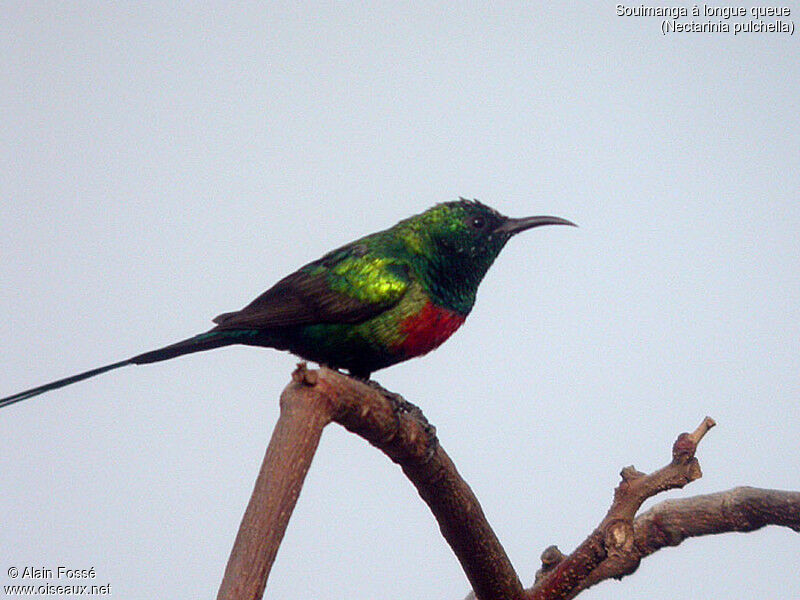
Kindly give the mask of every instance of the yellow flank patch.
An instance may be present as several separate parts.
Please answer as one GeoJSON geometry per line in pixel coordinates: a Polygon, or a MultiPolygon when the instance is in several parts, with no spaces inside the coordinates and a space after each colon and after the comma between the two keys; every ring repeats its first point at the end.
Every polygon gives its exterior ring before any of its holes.
{"type": "Polygon", "coordinates": [[[416,254],[423,254],[423,246],[422,239],[420,235],[417,231],[412,230],[404,233],[402,237],[404,243],[408,250],[416,254]]]}
{"type": "Polygon", "coordinates": [[[389,267],[395,262],[391,259],[377,258],[368,259],[362,258],[357,260],[345,261],[335,266],[332,270],[338,277],[333,286],[362,301],[372,303],[383,303],[396,301],[405,293],[408,282],[389,267]]]}

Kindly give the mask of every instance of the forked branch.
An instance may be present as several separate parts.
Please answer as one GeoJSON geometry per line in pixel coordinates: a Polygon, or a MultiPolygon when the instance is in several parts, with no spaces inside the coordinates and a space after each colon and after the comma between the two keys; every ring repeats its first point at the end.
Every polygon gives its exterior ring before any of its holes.
{"type": "Polygon", "coordinates": [[[368,384],[325,368],[311,372],[301,363],[281,396],[281,412],[240,528],[218,594],[218,600],[255,600],[261,598],[273,563],[325,424],[336,422],[369,441],[399,465],[431,509],[444,536],[458,558],[477,597],[483,600],[548,600],[572,598],[591,585],[610,577],[619,578],[634,571],[642,558],[665,546],[678,544],[688,537],[730,531],[749,531],[769,524],[784,525],[800,532],[800,493],[740,488],[723,493],[663,502],[637,517],[642,502],[665,490],[681,487],[702,476],[695,455],[698,444],[715,422],[707,417],[694,432],[681,434],[674,445],[671,463],[648,475],[626,466],[607,515],[591,535],[568,557],[552,547],[545,551],[535,585],[525,591],[504,550],[487,521],[477,499],[437,441],[434,430],[417,408],[373,383],[368,384]]]}
{"type": "Polygon", "coordinates": [[[601,581],[612,578],[619,579],[634,572],[643,558],[666,546],[676,546],[689,537],[739,531],[752,531],[768,525],[781,525],[800,532],[800,492],[742,487],[719,493],[661,502],[639,516],[635,516],[644,501],[662,491],[682,487],[701,476],[699,464],[694,456],[698,443],[715,423],[707,416],[693,433],[680,435],[673,446],[673,459],[670,464],[646,476],[629,466],[621,471],[622,481],[615,491],[611,508],[596,530],[570,556],[565,556],[553,545],[542,553],[542,568],[538,571],[534,588],[525,591],[528,598],[540,600],[568,599],[601,581]]]}
{"type": "Polygon", "coordinates": [[[324,426],[331,421],[337,422],[370,442],[399,464],[434,514],[444,536],[458,557],[473,587],[482,598],[522,598],[522,586],[505,552],[485,517],[477,499],[437,440],[434,431],[417,409],[396,395],[326,368],[310,372],[302,363],[293,375],[293,381],[281,395],[281,413],[233,548],[218,595],[218,600],[258,599],[262,596],[270,570],[324,426]]]}
{"type": "Polygon", "coordinates": [[[553,559],[551,550],[535,585],[528,593],[528,597],[535,600],[573,598],[582,590],[609,577],[618,577],[633,572],[638,566],[641,556],[635,551],[634,526],[635,515],[645,500],[663,491],[684,486],[702,476],[698,461],[694,455],[699,442],[716,422],[707,416],[694,432],[680,434],[673,446],[672,461],[664,467],[650,474],[641,473],[631,466],[623,469],[621,473],[622,481],[616,489],[611,507],[603,520],[595,530],[572,554],[557,561],[553,559]]]}

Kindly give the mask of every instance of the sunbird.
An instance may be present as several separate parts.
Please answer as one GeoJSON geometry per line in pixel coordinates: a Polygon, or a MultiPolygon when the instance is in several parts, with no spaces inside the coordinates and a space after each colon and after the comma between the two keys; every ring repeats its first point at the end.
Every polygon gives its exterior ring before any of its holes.
{"type": "Polygon", "coordinates": [[[234,344],[269,347],[289,351],[304,359],[346,371],[366,381],[374,371],[426,354],[441,345],[463,324],[474,304],[479,284],[509,239],[519,232],[545,225],[576,225],[569,220],[551,216],[509,218],[477,200],[462,199],[439,204],[422,213],[410,217],[385,230],[361,238],[332,251],[287,276],[239,311],[224,313],[212,320],[217,325],[208,331],[173,344],[65,378],[0,399],[0,408],[126,365],[153,363],[188,354],[234,344]]]}

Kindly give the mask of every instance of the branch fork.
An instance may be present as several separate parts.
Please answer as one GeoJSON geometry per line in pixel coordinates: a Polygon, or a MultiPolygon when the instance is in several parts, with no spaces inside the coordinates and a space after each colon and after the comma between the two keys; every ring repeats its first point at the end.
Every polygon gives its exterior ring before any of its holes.
{"type": "Polygon", "coordinates": [[[311,371],[301,362],[281,396],[280,413],[221,583],[217,600],[255,600],[262,597],[270,571],[325,425],[336,422],[368,441],[398,464],[431,510],[444,537],[460,561],[476,597],[482,600],[548,600],[573,598],[583,590],[607,578],[620,578],[635,571],[642,558],[665,546],[678,544],[688,537],[728,531],[749,531],[772,523],[800,530],[800,492],[740,488],[712,495],[662,502],[637,517],[643,501],[666,490],[682,487],[703,475],[695,455],[699,443],[715,423],[707,416],[693,432],[679,435],[673,446],[671,463],[649,475],[625,466],[606,517],[581,545],[566,557],[553,545],[545,551],[533,588],[524,589],[503,548],[486,519],[478,501],[436,438],[435,431],[415,405],[371,382],[365,382],[324,367],[311,371]]]}

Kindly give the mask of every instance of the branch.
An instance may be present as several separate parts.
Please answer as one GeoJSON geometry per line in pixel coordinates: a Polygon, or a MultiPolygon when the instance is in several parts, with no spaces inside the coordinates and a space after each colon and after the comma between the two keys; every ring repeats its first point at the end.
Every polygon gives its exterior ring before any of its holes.
{"type": "Polygon", "coordinates": [[[701,439],[715,423],[708,416],[692,434],[681,434],[674,444],[672,462],[649,475],[626,466],[607,515],[593,533],[568,557],[552,546],[542,555],[542,566],[532,589],[524,590],[504,550],[487,521],[475,495],[460,476],[419,409],[373,382],[365,383],[326,368],[311,372],[301,363],[281,396],[281,411],[221,583],[218,600],[261,599],[273,563],[325,424],[334,421],[367,440],[400,465],[436,518],[442,532],[461,564],[478,599],[485,600],[549,600],[573,598],[583,590],[607,578],[620,578],[635,571],[641,559],[663,547],[677,545],[688,537],[733,531],[750,531],[768,524],[784,525],[800,532],[800,492],[739,488],[721,493],[662,502],[636,518],[643,501],[663,491],[681,487],[702,476],[694,454],[701,439]]]}
{"type": "Polygon", "coordinates": [[[280,403],[280,416],[274,430],[223,576],[217,600],[257,599],[262,597],[268,576],[320,439],[323,427],[331,421],[332,408],[323,397],[312,395],[297,397],[290,392],[291,385],[282,392],[280,403]]]}
{"type": "Polygon", "coordinates": [[[694,457],[698,443],[714,424],[708,416],[692,434],[681,434],[673,446],[673,459],[670,464],[650,475],[640,473],[630,466],[621,472],[623,481],[616,490],[611,509],[598,527],[576,551],[567,558],[553,545],[542,553],[542,565],[533,588],[527,591],[530,598],[550,600],[572,598],[589,587],[609,578],[619,579],[634,572],[643,558],[666,546],[676,546],[689,537],[738,531],[743,532],[752,531],[768,525],[781,525],[800,532],[800,492],[740,487],[724,492],[662,502],[634,518],[644,500],[662,491],[687,484],[701,476],[699,465],[694,457]]]}
{"type": "Polygon", "coordinates": [[[689,537],[734,532],[750,532],[768,525],[784,526],[800,533],[800,492],[754,488],[742,486],[726,491],[683,499],[669,500],[659,503],[636,518],[634,522],[635,547],[642,558],[666,546],[676,546],[689,537]]]}
{"type": "Polygon", "coordinates": [[[311,372],[301,363],[281,397],[281,413],[233,548],[218,595],[218,600],[252,600],[262,596],[270,570],[324,426],[332,420],[364,438],[401,466],[437,519],[442,533],[458,558],[473,588],[482,600],[511,600],[523,598],[522,586],[504,550],[487,521],[477,499],[436,439],[434,431],[417,408],[374,384],[368,384],[326,368],[311,372]]]}
{"type": "MultiPolygon", "coordinates": [[[[721,533],[754,531],[768,525],[784,526],[800,533],[800,492],[764,489],[743,486],[722,492],[679,499],[663,501],[637,517],[633,522],[633,545],[627,549],[628,557],[623,561],[610,561],[587,575],[585,580],[577,584],[573,595],[551,596],[547,598],[573,597],[579,592],[605,579],[614,578],[619,579],[633,572],[641,559],[664,547],[680,545],[687,538],[721,533]]],[[[537,575],[537,584],[566,558],[555,546],[551,546],[542,553],[542,567],[537,575]]]]}
{"type": "Polygon", "coordinates": [[[634,571],[638,566],[640,558],[634,547],[634,517],[645,500],[663,491],[684,486],[702,476],[698,461],[694,456],[698,443],[715,423],[710,417],[706,417],[694,432],[680,434],[673,446],[672,461],[666,466],[648,475],[637,471],[633,466],[624,468],[621,473],[622,481],[615,491],[611,507],[603,520],[597,528],[571,555],[561,558],[555,549],[547,549],[538,578],[533,588],[527,591],[527,597],[533,600],[571,599],[583,590],[609,577],[620,577],[634,571]]]}

